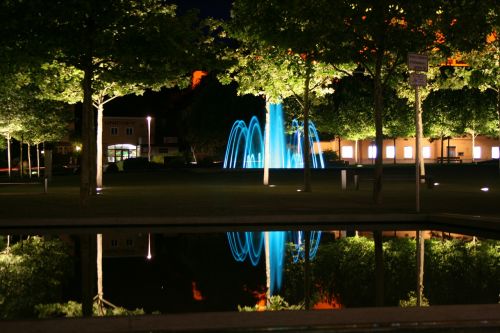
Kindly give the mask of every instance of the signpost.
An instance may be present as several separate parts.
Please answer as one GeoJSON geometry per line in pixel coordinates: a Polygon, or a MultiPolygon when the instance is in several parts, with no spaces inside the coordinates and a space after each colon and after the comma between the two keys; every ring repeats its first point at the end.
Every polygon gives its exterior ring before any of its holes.
{"type": "Polygon", "coordinates": [[[422,55],[415,53],[408,53],[408,66],[409,70],[425,72],[429,71],[428,70],[428,56],[426,55],[422,55]]]}
{"type": "Polygon", "coordinates": [[[409,82],[410,86],[415,87],[417,90],[419,86],[426,86],[426,80],[427,78],[425,74],[423,74],[412,72],[411,74],[410,72],[409,82]]]}
{"type": "Polygon", "coordinates": [[[426,86],[426,74],[418,73],[422,71],[427,73],[428,69],[428,56],[414,53],[408,53],[408,67],[411,72],[409,79],[409,83],[415,90],[415,116],[416,132],[415,155],[416,177],[416,212],[420,213],[420,168],[421,132],[421,115],[419,87],[426,86]]]}
{"type": "MultiPolygon", "coordinates": [[[[421,104],[419,91],[419,87],[426,86],[426,75],[417,72],[428,72],[428,57],[425,55],[421,55],[414,53],[408,53],[408,67],[411,72],[410,74],[409,83],[415,90],[415,117],[416,129],[415,158],[416,180],[416,213],[420,212],[420,167],[421,127],[421,104]]],[[[422,230],[417,230],[417,307],[422,305],[423,292],[424,258],[424,242],[422,230]]]]}

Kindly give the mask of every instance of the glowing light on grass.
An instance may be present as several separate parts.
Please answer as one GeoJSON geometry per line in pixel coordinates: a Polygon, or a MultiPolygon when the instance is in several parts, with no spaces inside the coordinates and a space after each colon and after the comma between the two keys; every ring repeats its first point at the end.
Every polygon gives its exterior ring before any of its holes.
{"type": "Polygon", "coordinates": [[[151,244],[150,233],[148,233],[148,252],[146,257],[149,261],[152,257],[151,252],[151,244]]]}
{"type": "MultiPolygon", "coordinates": [[[[281,288],[286,250],[285,244],[292,243],[291,250],[292,259],[295,263],[304,258],[304,233],[300,231],[298,232],[285,232],[278,231],[274,232],[268,232],[269,238],[269,253],[268,255],[270,263],[270,294],[272,295],[281,288]]],[[[248,258],[254,267],[258,264],[263,251],[265,234],[264,232],[228,232],[227,236],[232,255],[236,261],[243,262],[248,258]]],[[[310,259],[314,258],[317,252],[320,241],[321,232],[312,231],[310,238],[311,243],[310,254],[310,259]]]]}
{"type": "MultiPolygon", "coordinates": [[[[223,166],[226,168],[263,168],[265,155],[264,150],[265,143],[262,129],[257,117],[252,117],[247,127],[245,121],[239,120],[234,123],[230,133],[223,166]]],[[[294,119],[291,124],[292,134],[285,136],[283,110],[281,104],[271,104],[270,111],[270,120],[268,126],[270,126],[270,168],[303,168],[303,157],[302,152],[304,143],[303,124],[294,119]]],[[[312,121],[309,124],[310,151],[312,155],[311,160],[313,168],[324,168],[324,162],[321,150],[319,144],[319,137],[316,129],[312,121]]]]}
{"type": "Polygon", "coordinates": [[[482,187],[480,190],[484,192],[488,192],[489,190],[489,188],[487,187],[482,187]]]}

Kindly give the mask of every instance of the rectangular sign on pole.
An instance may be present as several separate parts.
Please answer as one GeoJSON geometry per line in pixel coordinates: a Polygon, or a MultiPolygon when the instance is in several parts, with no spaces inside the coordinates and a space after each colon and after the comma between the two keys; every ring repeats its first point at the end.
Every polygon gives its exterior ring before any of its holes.
{"type": "Polygon", "coordinates": [[[410,73],[409,82],[410,86],[415,87],[422,86],[426,86],[426,74],[412,73],[410,73]]]}
{"type": "Polygon", "coordinates": [[[420,71],[427,72],[428,70],[428,56],[426,55],[422,55],[415,53],[408,53],[408,66],[409,70],[420,71]]]}

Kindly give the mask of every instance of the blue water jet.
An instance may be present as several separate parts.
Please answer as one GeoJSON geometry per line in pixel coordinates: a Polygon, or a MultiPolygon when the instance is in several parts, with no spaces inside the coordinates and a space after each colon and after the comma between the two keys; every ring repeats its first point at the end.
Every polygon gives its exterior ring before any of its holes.
{"type": "MultiPolygon", "coordinates": [[[[281,104],[270,104],[270,122],[265,126],[270,126],[270,155],[269,168],[304,168],[302,151],[304,142],[303,125],[296,120],[292,120],[292,135],[285,135],[283,110],[281,104]]],[[[258,119],[254,115],[247,126],[244,121],[239,120],[234,123],[229,136],[228,143],[223,164],[224,168],[264,168],[264,155],[265,140],[258,119]]],[[[318,133],[312,121],[309,121],[309,139],[310,150],[312,155],[311,159],[313,168],[324,168],[324,162],[321,150],[319,144],[319,138],[318,133]]]]}
{"type": "MultiPolygon", "coordinates": [[[[269,239],[270,295],[274,294],[281,289],[282,281],[283,277],[284,261],[286,249],[285,244],[291,244],[291,254],[294,263],[297,263],[300,259],[304,259],[304,233],[300,231],[296,232],[287,232],[277,231],[275,232],[267,232],[269,239]]],[[[248,258],[254,266],[258,265],[265,245],[265,232],[227,232],[227,236],[231,251],[235,260],[242,262],[248,258]]],[[[312,231],[310,235],[310,258],[313,259],[317,252],[321,236],[321,232],[312,231]]]]}

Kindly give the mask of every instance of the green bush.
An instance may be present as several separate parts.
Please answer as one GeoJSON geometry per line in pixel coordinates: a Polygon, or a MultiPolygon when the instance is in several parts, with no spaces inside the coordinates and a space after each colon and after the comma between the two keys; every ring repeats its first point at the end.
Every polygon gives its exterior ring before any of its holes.
{"type": "Polygon", "coordinates": [[[317,287],[326,299],[331,300],[335,299],[344,306],[348,307],[373,306],[375,298],[374,267],[374,242],[363,237],[349,237],[339,239],[325,244],[321,244],[312,266],[314,280],[317,287]]]}
{"type": "Polygon", "coordinates": [[[76,317],[82,316],[82,304],[74,301],[69,301],[66,303],[59,303],[43,304],[39,304],[35,306],[35,311],[38,318],[76,317]]]}
{"type": "Polygon", "coordinates": [[[2,319],[34,316],[34,308],[36,304],[56,302],[61,300],[63,286],[72,272],[72,265],[67,246],[61,240],[45,240],[41,237],[30,237],[11,246],[10,251],[0,253],[0,315],[2,319]]]}
{"type": "MultiPolygon", "coordinates": [[[[399,301],[399,306],[402,307],[413,307],[417,306],[417,299],[416,292],[414,291],[410,291],[412,292],[409,292],[406,298],[399,301]]],[[[429,302],[427,298],[424,296],[422,299],[421,306],[429,306],[429,302]]]]}
{"type": "Polygon", "coordinates": [[[123,171],[128,172],[155,170],[161,169],[164,165],[152,162],[149,162],[147,158],[144,158],[140,157],[138,158],[129,158],[125,160],[123,160],[123,171]]]}
{"type": "Polygon", "coordinates": [[[106,173],[117,173],[119,172],[119,168],[117,164],[115,163],[110,163],[106,169],[106,173]]]}
{"type": "Polygon", "coordinates": [[[185,156],[165,156],[164,159],[164,165],[169,168],[182,168],[186,166],[186,161],[184,157],[185,156]]]}
{"type": "MultiPolygon", "coordinates": [[[[294,310],[301,310],[304,308],[302,304],[296,305],[291,305],[287,302],[286,302],[284,298],[278,295],[274,295],[269,298],[269,303],[264,310],[267,311],[271,311],[294,310]]],[[[263,311],[257,304],[253,307],[247,306],[242,307],[238,305],[238,312],[246,312],[263,311]]]]}
{"type": "Polygon", "coordinates": [[[500,241],[484,241],[466,242],[459,240],[444,240],[433,239],[426,242],[426,246],[424,274],[424,290],[431,304],[454,304],[497,303],[500,291],[500,241]]]}
{"type": "MultiPolygon", "coordinates": [[[[461,240],[451,240],[431,239],[425,241],[424,282],[424,293],[430,304],[498,303],[500,290],[500,241],[483,241],[469,242],[461,240]]],[[[346,307],[356,307],[373,306],[375,302],[375,264],[373,240],[363,237],[349,237],[327,242],[323,242],[320,246],[316,259],[311,262],[312,297],[331,301],[335,300],[346,307]]],[[[393,238],[384,241],[384,304],[388,306],[407,305],[411,305],[416,286],[416,243],[414,239],[404,238],[393,238]]],[[[303,261],[293,264],[290,257],[286,262],[283,292],[286,298],[298,304],[303,298],[303,261]],[[300,296],[294,298],[294,293],[300,296]]]]}
{"type": "MultiPolygon", "coordinates": [[[[68,301],[67,303],[63,303],[41,304],[35,306],[35,311],[38,318],[46,318],[69,317],[82,317],[82,304],[74,301],[68,301]]],[[[128,310],[124,308],[120,307],[106,307],[105,310],[104,316],[117,316],[140,315],[145,314],[143,309],[128,310]]],[[[100,315],[98,308],[97,303],[94,303],[93,310],[94,317],[100,315]]]]}

